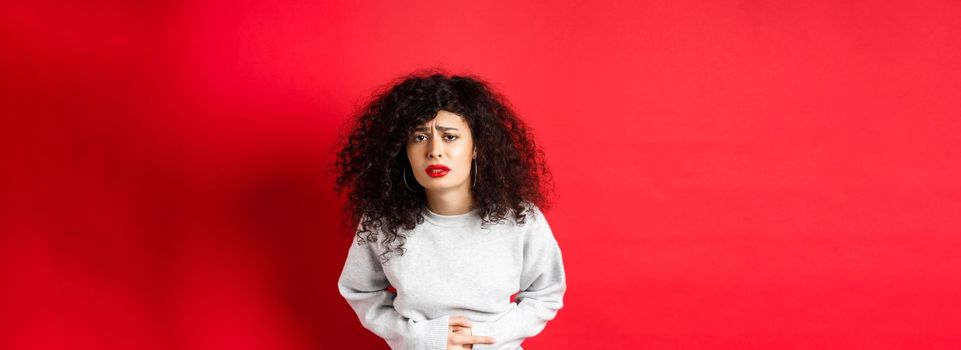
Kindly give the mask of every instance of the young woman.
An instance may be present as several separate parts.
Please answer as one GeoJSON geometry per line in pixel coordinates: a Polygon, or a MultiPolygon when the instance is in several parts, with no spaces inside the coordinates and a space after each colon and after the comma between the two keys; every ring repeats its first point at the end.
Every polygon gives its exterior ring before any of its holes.
{"type": "Polygon", "coordinates": [[[348,190],[348,212],[357,224],[356,243],[351,245],[338,283],[339,291],[356,313],[364,327],[384,339],[394,349],[521,349],[522,341],[539,333],[561,308],[566,283],[561,251],[540,209],[545,206],[551,175],[527,128],[499,94],[478,78],[430,72],[412,75],[396,82],[360,110],[338,153],[336,191],[348,190]],[[517,291],[514,303],[509,299],[517,291]],[[396,294],[387,289],[393,285],[396,294]]]}

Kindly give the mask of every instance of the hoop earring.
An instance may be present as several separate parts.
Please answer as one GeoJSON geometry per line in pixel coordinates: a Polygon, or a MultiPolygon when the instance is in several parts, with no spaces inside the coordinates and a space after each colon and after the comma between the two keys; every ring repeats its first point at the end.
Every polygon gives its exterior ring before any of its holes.
{"type": "Polygon", "coordinates": [[[403,180],[405,184],[405,186],[410,192],[414,192],[414,189],[411,188],[408,183],[406,177],[406,169],[402,172],[403,176],[403,180]]]}
{"type": "Polygon", "coordinates": [[[473,175],[474,180],[471,187],[473,188],[476,185],[477,181],[477,173],[479,172],[479,168],[477,168],[476,162],[476,158],[473,159],[474,173],[474,177],[473,175]]]}

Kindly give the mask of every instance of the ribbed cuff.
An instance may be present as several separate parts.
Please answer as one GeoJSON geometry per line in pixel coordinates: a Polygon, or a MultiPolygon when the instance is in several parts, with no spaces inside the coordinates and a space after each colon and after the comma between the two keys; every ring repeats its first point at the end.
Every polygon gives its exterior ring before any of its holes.
{"type": "Polygon", "coordinates": [[[445,315],[428,321],[426,321],[425,334],[423,335],[425,350],[446,350],[449,330],[449,315],[445,315]]]}

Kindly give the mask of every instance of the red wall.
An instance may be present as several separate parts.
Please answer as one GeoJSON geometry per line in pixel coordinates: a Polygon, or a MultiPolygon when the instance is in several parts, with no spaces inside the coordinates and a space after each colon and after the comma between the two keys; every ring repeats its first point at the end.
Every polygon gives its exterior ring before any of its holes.
{"type": "Polygon", "coordinates": [[[524,343],[527,349],[633,348],[656,349],[867,349],[954,348],[961,339],[961,237],[961,102],[961,3],[953,1],[708,2],[704,1],[517,3],[509,1],[390,3],[334,1],[190,1],[136,4],[106,1],[64,4],[19,1],[0,4],[0,187],[0,349],[379,349],[387,346],[363,328],[335,288],[352,234],[340,220],[343,199],[332,192],[331,162],[335,138],[348,114],[382,83],[416,68],[436,66],[483,75],[510,98],[536,131],[556,175],[558,198],[548,216],[564,253],[569,286],[565,307],[539,336],[524,343]]]}

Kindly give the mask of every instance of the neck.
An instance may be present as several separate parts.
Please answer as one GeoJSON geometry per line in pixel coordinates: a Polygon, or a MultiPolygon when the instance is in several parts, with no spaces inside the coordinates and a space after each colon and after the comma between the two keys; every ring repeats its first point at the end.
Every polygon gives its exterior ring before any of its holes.
{"type": "Polygon", "coordinates": [[[474,201],[469,187],[466,188],[443,191],[427,191],[426,195],[428,208],[433,212],[442,215],[456,215],[468,213],[472,210],[474,201]]]}

